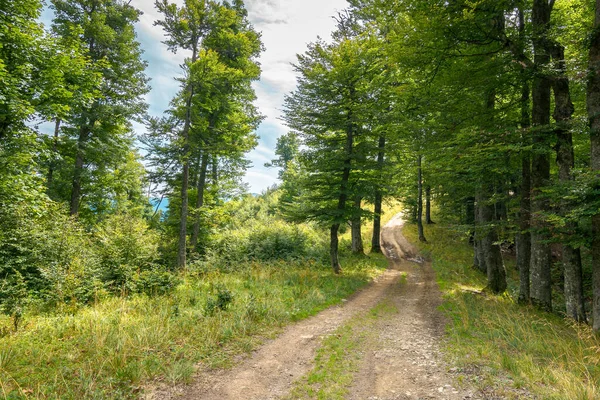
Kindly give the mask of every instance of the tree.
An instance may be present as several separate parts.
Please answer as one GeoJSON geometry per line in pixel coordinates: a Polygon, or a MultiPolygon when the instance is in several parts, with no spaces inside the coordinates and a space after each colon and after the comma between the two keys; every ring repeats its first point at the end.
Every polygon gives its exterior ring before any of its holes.
{"type": "MultiPolygon", "coordinates": [[[[591,155],[591,169],[595,179],[594,189],[597,195],[600,185],[600,70],[600,1],[595,1],[595,16],[589,52],[589,70],[587,90],[587,109],[590,127],[591,155]]],[[[592,229],[591,248],[593,263],[593,307],[592,311],[593,325],[594,332],[600,332],[600,214],[597,207],[595,212],[592,217],[592,229]]]]}
{"type": "Polygon", "coordinates": [[[294,132],[289,132],[277,139],[275,151],[275,155],[280,156],[276,159],[274,159],[269,163],[264,163],[265,167],[269,168],[273,167],[282,168],[279,172],[279,179],[283,179],[282,178],[288,169],[290,163],[298,157],[299,149],[299,142],[298,135],[294,132]]]}
{"type": "Polygon", "coordinates": [[[285,119],[288,125],[301,136],[303,145],[308,148],[300,153],[300,163],[307,172],[302,183],[302,193],[294,210],[296,217],[314,219],[330,226],[330,258],[334,273],[341,273],[338,254],[338,232],[341,224],[345,223],[358,212],[350,206],[351,200],[359,197],[360,193],[354,190],[360,186],[351,184],[360,170],[358,162],[365,155],[358,151],[360,140],[365,140],[363,100],[368,96],[369,90],[364,84],[368,71],[368,64],[365,60],[365,44],[340,35],[335,43],[330,45],[320,42],[311,44],[306,54],[298,56],[298,64],[296,68],[300,75],[298,89],[285,99],[285,119]]]}
{"type": "MultiPolygon", "coordinates": [[[[156,23],[163,27],[169,37],[166,43],[173,52],[179,49],[191,51],[191,58],[186,60],[185,70],[186,76],[182,80],[182,90],[172,102],[171,114],[177,121],[173,127],[179,130],[179,139],[170,144],[180,149],[181,176],[180,181],[180,200],[172,203],[172,209],[179,209],[178,266],[182,268],[186,265],[187,250],[188,218],[193,217],[190,247],[196,249],[200,232],[200,210],[203,206],[209,163],[217,167],[219,157],[235,161],[235,165],[245,168],[248,164],[240,162],[244,154],[256,145],[256,137],[253,133],[261,119],[253,103],[255,95],[250,83],[260,77],[260,69],[256,59],[262,50],[260,36],[249,23],[243,3],[239,1],[232,3],[186,1],[182,9],[165,1],[155,3],[166,19],[156,23]],[[191,181],[195,187],[195,208],[190,212],[189,202],[190,192],[189,187],[191,181]]],[[[216,172],[213,176],[213,187],[217,182],[216,172]]]]}
{"type": "MultiPolygon", "coordinates": [[[[55,12],[53,30],[57,36],[68,41],[82,41],[86,46],[89,59],[89,68],[101,75],[102,79],[97,89],[99,93],[89,102],[83,102],[75,107],[65,119],[64,132],[75,138],[76,144],[70,196],[70,215],[79,215],[82,200],[89,192],[92,179],[97,179],[96,172],[112,173],[119,164],[124,163],[132,147],[131,120],[140,117],[145,111],[146,105],[141,97],[148,91],[147,80],[144,74],[146,64],[141,59],[141,50],[135,34],[134,23],[138,21],[140,12],[128,3],[118,0],[52,0],[52,7],[55,12]],[[109,153],[113,157],[105,157],[109,153]]],[[[92,206],[88,206],[88,211],[93,214],[92,206]]]]}

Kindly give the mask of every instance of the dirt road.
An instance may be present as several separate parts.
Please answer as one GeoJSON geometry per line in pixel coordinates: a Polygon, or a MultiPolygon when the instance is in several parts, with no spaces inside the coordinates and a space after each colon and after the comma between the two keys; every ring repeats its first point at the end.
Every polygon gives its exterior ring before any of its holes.
{"type": "Polygon", "coordinates": [[[472,394],[455,389],[449,376],[440,361],[438,345],[444,329],[444,322],[437,308],[440,302],[440,294],[430,265],[419,258],[413,246],[408,243],[401,232],[403,222],[397,215],[382,229],[382,242],[385,254],[390,261],[390,268],[366,288],[341,305],[326,310],[313,317],[290,326],[277,338],[268,342],[231,370],[221,371],[200,371],[198,380],[189,386],[156,393],[155,398],[226,400],[263,400],[278,399],[289,394],[294,384],[312,369],[315,353],[323,337],[384,301],[393,305],[396,311],[381,318],[369,329],[365,346],[361,351],[360,367],[349,390],[348,398],[357,400],[410,399],[467,399],[474,398],[472,394]]]}

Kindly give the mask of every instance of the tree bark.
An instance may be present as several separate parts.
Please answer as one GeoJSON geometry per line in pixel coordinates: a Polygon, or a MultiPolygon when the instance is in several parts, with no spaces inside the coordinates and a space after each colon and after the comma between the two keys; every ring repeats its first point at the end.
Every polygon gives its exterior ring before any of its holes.
{"type": "Polygon", "coordinates": [[[425,188],[425,198],[426,200],[425,205],[425,209],[426,223],[427,225],[436,224],[432,221],[431,216],[431,188],[428,184],[425,188]]]}
{"type": "Polygon", "coordinates": [[[72,187],[70,205],[70,216],[78,216],[81,196],[81,182],[84,165],[84,157],[85,147],[90,135],[90,127],[84,123],[79,130],[79,135],[77,145],[77,151],[73,175],[72,187]]]}
{"type": "Polygon", "coordinates": [[[418,182],[417,205],[417,223],[419,239],[422,242],[427,242],[424,233],[422,217],[423,217],[423,196],[422,173],[422,155],[419,154],[417,157],[417,174],[418,182]]]}
{"type": "Polygon", "coordinates": [[[364,247],[362,238],[361,219],[361,208],[362,198],[356,195],[354,203],[354,213],[351,223],[352,252],[355,254],[364,254],[364,247]]]}
{"type": "Polygon", "coordinates": [[[480,197],[481,200],[479,204],[480,220],[484,230],[480,242],[481,250],[478,255],[484,261],[487,278],[487,289],[496,294],[504,292],[507,286],[506,279],[506,273],[502,258],[500,246],[498,243],[498,234],[494,224],[496,214],[494,205],[489,203],[489,198],[492,192],[490,188],[482,189],[483,193],[480,197]]]}
{"type": "MultiPolygon", "coordinates": [[[[516,236],[517,268],[519,272],[520,281],[518,302],[522,304],[526,304],[530,302],[530,272],[531,250],[531,235],[530,231],[531,209],[531,157],[528,150],[523,150],[521,156],[522,169],[521,174],[520,206],[519,215],[519,231],[516,236]]],[[[529,145],[529,136],[526,130],[531,126],[529,108],[530,87],[525,80],[522,88],[521,121],[523,146],[529,145]]],[[[522,19],[522,11],[520,15],[522,19]]]]}
{"type": "Polygon", "coordinates": [[[536,74],[533,81],[532,94],[533,102],[532,123],[534,127],[533,142],[534,151],[532,159],[532,199],[531,206],[532,218],[530,280],[530,297],[533,304],[539,308],[548,311],[552,311],[551,270],[551,256],[547,238],[543,231],[546,225],[541,214],[549,209],[549,201],[543,197],[543,189],[549,185],[550,172],[549,148],[546,129],[550,122],[550,108],[551,82],[546,71],[550,60],[548,48],[548,34],[551,10],[547,0],[534,0],[532,18],[534,36],[533,41],[535,54],[534,59],[536,74]]]}
{"type": "Polygon", "coordinates": [[[49,167],[46,186],[47,186],[47,192],[50,196],[51,191],[51,187],[53,182],[53,176],[55,165],[55,157],[57,156],[58,150],[59,135],[60,131],[61,119],[57,117],[55,121],[55,126],[53,139],[52,154],[52,158],[50,162],[49,167]]]}
{"type": "MultiPolygon", "coordinates": [[[[203,152],[201,159],[200,170],[198,175],[197,184],[196,211],[198,212],[202,207],[204,203],[204,191],[206,183],[206,177],[208,165],[209,157],[207,153],[203,152]]],[[[200,224],[200,216],[196,214],[193,227],[191,240],[190,244],[191,248],[195,250],[198,243],[199,232],[200,224]]]]}
{"type": "MultiPolygon", "coordinates": [[[[559,180],[566,185],[571,184],[573,180],[572,169],[574,165],[574,153],[572,137],[569,124],[574,110],[570,95],[569,81],[566,75],[566,68],[564,56],[564,47],[555,41],[551,47],[551,53],[557,73],[553,82],[554,98],[555,102],[554,117],[556,123],[555,132],[557,139],[556,151],[557,155],[556,159],[559,171],[559,180]]],[[[564,290],[567,316],[579,322],[586,322],[583,288],[583,276],[580,249],[568,244],[563,244],[562,261],[564,268],[564,290]]],[[[566,218],[570,210],[569,201],[562,201],[561,210],[562,217],[566,218]]],[[[577,223],[568,221],[565,226],[568,236],[577,230],[577,223]]]]}
{"type": "MultiPolygon", "coordinates": [[[[186,111],[184,125],[181,135],[183,142],[182,167],[183,167],[181,185],[181,204],[180,221],[178,245],[178,259],[177,263],[178,267],[184,269],[186,268],[187,249],[187,221],[189,210],[188,203],[189,201],[188,196],[190,151],[189,134],[191,126],[191,107],[194,94],[194,87],[189,83],[187,89],[188,94],[186,100],[186,111]]],[[[198,44],[196,42],[191,59],[192,64],[197,60],[197,48],[198,44]]]]}
{"type": "MultiPolygon", "coordinates": [[[[354,122],[352,121],[353,115],[349,110],[347,118],[346,137],[345,147],[344,150],[345,156],[340,187],[340,193],[338,199],[338,203],[337,207],[338,215],[336,219],[342,218],[345,210],[348,197],[348,185],[351,169],[351,162],[353,154],[354,138],[354,122]]],[[[341,273],[341,268],[339,263],[338,252],[339,241],[338,240],[339,221],[335,221],[330,230],[330,251],[331,263],[334,273],[338,274],[341,273]]]]}
{"type": "MultiPolygon", "coordinates": [[[[590,127],[591,155],[591,168],[597,180],[596,187],[600,187],[600,0],[596,0],[594,26],[591,38],[592,39],[589,54],[589,78],[587,88],[587,109],[590,127]]],[[[593,276],[593,307],[592,311],[593,325],[593,330],[600,335],[600,212],[597,212],[592,218],[592,243],[591,247],[593,276]]]]}
{"type": "MultiPolygon", "coordinates": [[[[383,195],[380,187],[381,183],[379,183],[375,195],[374,213],[373,230],[371,252],[380,253],[381,249],[380,237],[381,231],[381,221],[382,207],[383,195]]],[[[384,135],[379,137],[377,163],[379,174],[379,178],[381,179],[384,163],[386,139],[384,135]]]]}
{"type": "Polygon", "coordinates": [[[338,232],[340,224],[336,223],[331,226],[330,231],[330,255],[331,265],[333,270],[335,274],[341,274],[341,269],[339,261],[338,253],[339,243],[338,236],[338,232]]]}

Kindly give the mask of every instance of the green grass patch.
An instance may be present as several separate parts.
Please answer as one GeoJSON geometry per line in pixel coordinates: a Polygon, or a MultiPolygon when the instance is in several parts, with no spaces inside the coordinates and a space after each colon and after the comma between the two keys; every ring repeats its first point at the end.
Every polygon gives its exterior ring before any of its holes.
{"type": "Polygon", "coordinates": [[[332,334],[324,338],[315,358],[315,366],[308,374],[295,383],[293,388],[287,399],[292,400],[307,399],[330,400],[343,400],[349,392],[354,375],[357,371],[361,355],[360,349],[371,339],[372,328],[376,320],[383,316],[399,312],[397,307],[389,302],[383,301],[366,313],[355,318],[347,324],[339,328],[332,334]]]}
{"type": "Polygon", "coordinates": [[[227,367],[234,356],[252,350],[266,337],[274,335],[285,324],[307,317],[341,301],[366,284],[388,264],[382,256],[374,255],[367,257],[347,257],[343,259],[343,275],[335,276],[325,264],[300,261],[261,263],[247,263],[228,273],[215,271],[199,276],[183,275],[181,283],[170,296],[156,297],[138,295],[128,298],[110,298],[70,315],[25,315],[19,333],[8,333],[11,321],[6,317],[0,320],[0,331],[5,334],[0,340],[0,397],[11,399],[31,398],[52,399],[133,398],[139,396],[145,383],[156,378],[171,383],[190,382],[199,362],[212,367],[227,367]]]}
{"type": "Polygon", "coordinates": [[[442,310],[449,318],[445,348],[451,362],[464,372],[458,379],[467,379],[482,389],[493,387],[497,395],[509,398],[519,398],[519,389],[523,388],[543,399],[579,400],[600,398],[600,343],[588,326],[576,324],[552,314],[540,312],[531,307],[519,305],[515,302],[518,282],[514,264],[507,263],[509,291],[503,296],[481,295],[476,293],[486,286],[486,278],[472,267],[473,252],[464,236],[442,225],[426,226],[427,243],[419,243],[415,225],[406,225],[404,232],[409,241],[418,245],[423,253],[431,258],[444,299],[442,310]]]}

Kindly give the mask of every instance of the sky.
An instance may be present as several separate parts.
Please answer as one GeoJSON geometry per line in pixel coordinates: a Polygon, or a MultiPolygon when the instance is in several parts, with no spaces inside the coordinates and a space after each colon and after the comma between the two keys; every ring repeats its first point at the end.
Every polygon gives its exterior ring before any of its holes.
{"type": "MultiPolygon", "coordinates": [[[[258,146],[247,155],[252,164],[243,181],[249,184],[251,193],[260,193],[277,182],[277,169],[264,167],[264,163],[271,161],[275,157],[274,150],[278,138],[289,130],[280,119],[284,96],[295,89],[296,79],[292,64],[296,61],[296,54],[305,53],[308,43],[315,41],[318,36],[328,41],[335,26],[334,16],[348,6],[345,0],[244,0],[249,13],[249,18],[256,30],[262,33],[262,39],[266,49],[260,59],[262,70],[262,77],[254,86],[257,96],[256,104],[265,118],[257,131],[260,138],[258,146]]],[[[151,91],[147,96],[150,114],[156,116],[161,115],[178,89],[178,82],[174,79],[181,75],[181,65],[186,55],[182,53],[173,54],[160,42],[165,39],[161,27],[154,26],[154,21],[162,17],[154,8],[152,0],[132,0],[130,4],[144,12],[137,26],[138,39],[144,50],[144,57],[148,63],[147,75],[151,78],[151,91]]],[[[141,134],[144,130],[144,126],[136,125],[136,131],[141,134]]],[[[183,0],[174,0],[181,5],[183,0]]]]}

